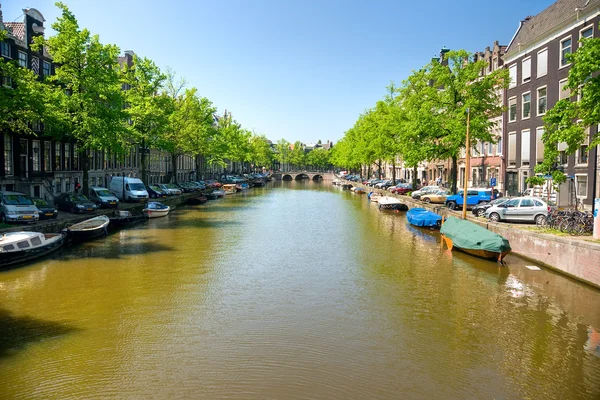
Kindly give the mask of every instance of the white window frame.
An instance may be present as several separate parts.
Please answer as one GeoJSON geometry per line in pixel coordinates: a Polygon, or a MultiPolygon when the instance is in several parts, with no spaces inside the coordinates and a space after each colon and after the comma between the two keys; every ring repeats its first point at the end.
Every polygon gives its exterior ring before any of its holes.
{"type": "Polygon", "coordinates": [[[538,87],[536,90],[536,114],[537,116],[541,116],[545,115],[548,110],[548,94],[547,85],[543,85],[545,86],[538,87]],[[543,113],[539,113],[539,102],[540,98],[539,93],[541,89],[546,89],[546,96],[545,94],[546,102],[546,111],[543,113]]]}
{"type": "Polygon", "coordinates": [[[587,186],[588,184],[588,174],[582,173],[580,174],[575,174],[575,183],[576,197],[579,199],[587,199],[588,197],[589,191],[587,186]],[[585,177],[586,179],[586,194],[585,196],[581,196],[579,193],[578,186],[579,188],[579,177],[585,177]]]}
{"type": "Polygon", "coordinates": [[[513,96],[508,99],[508,121],[509,123],[516,122],[518,118],[517,119],[518,113],[518,109],[517,96],[513,96]],[[515,114],[515,119],[512,119],[511,121],[510,106],[511,100],[513,100],[514,98],[516,111],[515,114]]]}
{"type": "Polygon", "coordinates": [[[523,92],[521,95],[521,108],[522,110],[521,115],[521,119],[524,120],[531,118],[531,106],[532,100],[531,91],[526,91],[528,92],[523,92]],[[526,118],[524,114],[525,109],[524,104],[525,104],[524,97],[525,95],[529,95],[529,114],[526,118]]]}
{"type": "Polygon", "coordinates": [[[531,130],[529,129],[525,129],[521,130],[521,146],[520,150],[521,158],[521,166],[530,165],[531,165],[532,160],[531,159],[531,130]],[[530,140],[524,142],[523,137],[525,133],[526,133],[529,139],[530,140]],[[523,151],[524,147],[524,143],[526,143],[529,142],[527,145],[526,149],[530,151],[527,152],[523,151]],[[523,155],[528,152],[527,157],[527,161],[524,161],[523,155]]]}
{"type": "Polygon", "coordinates": [[[563,56],[563,43],[567,41],[567,40],[571,40],[570,49],[570,53],[573,53],[573,44],[572,35],[570,35],[560,40],[559,45],[559,69],[565,68],[571,65],[571,63],[563,64],[565,65],[562,64],[563,56]]]}
{"type": "MultiPolygon", "coordinates": [[[[537,127],[535,132],[536,136],[536,164],[538,163],[539,159],[539,150],[537,145],[538,143],[538,139],[537,141],[539,131],[542,131],[542,136],[545,131],[545,128],[543,127],[537,127]]],[[[542,150],[544,150],[544,144],[542,140],[542,150]]],[[[542,160],[543,162],[543,158],[542,156],[542,160]]]]}
{"type": "Polygon", "coordinates": [[[507,137],[508,139],[508,144],[507,165],[510,166],[516,166],[517,154],[518,150],[519,152],[520,150],[517,146],[517,133],[518,132],[514,131],[513,132],[509,132],[507,137]],[[513,156],[514,164],[511,164],[511,160],[510,155],[511,157],[510,150],[510,139],[513,134],[514,136],[514,141],[515,147],[514,151],[515,153],[513,156]]]}
{"type": "Polygon", "coordinates": [[[536,78],[539,78],[547,75],[548,69],[548,49],[547,47],[543,49],[542,49],[537,52],[536,65],[536,78]],[[546,58],[545,73],[541,74],[539,74],[539,64],[540,66],[539,59],[539,55],[545,52],[546,56],[546,58]]]}
{"type": "Polygon", "coordinates": [[[494,151],[493,146],[494,148],[494,143],[490,141],[490,142],[487,143],[487,154],[488,156],[492,156],[494,155],[494,151]]]}
{"type": "Polygon", "coordinates": [[[589,37],[592,38],[594,37],[595,30],[594,32],[594,24],[591,24],[579,30],[579,39],[581,40],[583,37],[582,33],[590,29],[592,30],[592,35],[589,37]]]}
{"type": "Polygon", "coordinates": [[[566,78],[559,81],[559,100],[566,99],[571,99],[571,97],[570,92],[568,96],[563,98],[561,97],[562,89],[563,86],[568,83],[568,78],[566,78]]]}
{"type": "Polygon", "coordinates": [[[496,155],[502,155],[502,154],[503,136],[501,135],[497,138],[496,149],[496,155]]]}
{"type": "Polygon", "coordinates": [[[508,67],[509,73],[509,78],[510,80],[509,85],[509,89],[512,88],[516,87],[518,83],[518,78],[517,65],[515,62],[514,64],[508,67]],[[516,79],[510,79],[510,72],[514,67],[514,78],[516,79]]]}
{"type": "Polygon", "coordinates": [[[531,56],[525,58],[521,61],[522,71],[521,75],[522,77],[522,83],[526,83],[531,81],[531,68],[532,70],[531,56]],[[524,66],[527,61],[529,65],[529,76],[525,73],[525,69],[524,66]]]}

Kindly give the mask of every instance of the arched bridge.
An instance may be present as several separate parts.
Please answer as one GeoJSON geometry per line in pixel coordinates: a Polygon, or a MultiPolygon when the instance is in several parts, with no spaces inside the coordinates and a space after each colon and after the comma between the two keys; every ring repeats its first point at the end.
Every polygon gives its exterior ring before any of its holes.
{"type": "Polygon", "coordinates": [[[295,180],[297,181],[306,180],[316,181],[323,180],[333,180],[333,174],[328,172],[310,172],[290,171],[288,172],[284,172],[276,173],[272,176],[277,180],[291,181],[295,180]]]}

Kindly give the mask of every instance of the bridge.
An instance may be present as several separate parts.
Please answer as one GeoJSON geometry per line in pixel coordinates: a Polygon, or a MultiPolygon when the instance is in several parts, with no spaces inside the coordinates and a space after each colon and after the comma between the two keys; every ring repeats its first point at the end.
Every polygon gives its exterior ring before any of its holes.
{"type": "Polygon", "coordinates": [[[280,172],[272,174],[275,180],[294,181],[309,180],[313,181],[326,180],[330,181],[334,179],[334,175],[329,172],[318,172],[296,171],[289,171],[285,172],[280,172]]]}

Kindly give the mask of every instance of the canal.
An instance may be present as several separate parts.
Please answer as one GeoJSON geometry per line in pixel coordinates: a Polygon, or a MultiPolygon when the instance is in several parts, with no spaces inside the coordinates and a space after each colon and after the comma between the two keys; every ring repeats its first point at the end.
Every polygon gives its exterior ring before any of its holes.
{"type": "Polygon", "coordinates": [[[43,262],[0,273],[0,399],[62,398],[335,399],[522,399],[600,399],[600,292],[549,271],[532,271],[525,267],[531,263],[509,255],[507,268],[441,248],[439,234],[411,228],[402,213],[380,212],[363,197],[333,188],[327,183],[282,182],[192,208],[180,208],[167,217],[66,250],[43,262]]]}

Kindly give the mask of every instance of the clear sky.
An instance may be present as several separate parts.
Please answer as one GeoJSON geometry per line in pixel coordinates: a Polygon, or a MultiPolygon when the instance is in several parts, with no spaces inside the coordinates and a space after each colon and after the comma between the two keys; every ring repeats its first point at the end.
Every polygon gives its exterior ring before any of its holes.
{"type": "MultiPolygon", "coordinates": [[[[315,142],[319,139],[337,141],[354,123],[361,112],[373,106],[385,93],[385,86],[391,81],[400,82],[435,56],[443,46],[453,49],[464,48],[471,52],[482,51],[496,40],[508,45],[522,18],[534,15],[552,4],[552,0],[440,0],[418,1],[392,0],[381,1],[329,0],[168,0],[64,0],[83,26],[98,34],[102,42],[116,44],[123,50],[132,50],[155,61],[161,68],[170,66],[216,105],[221,113],[226,108],[244,127],[265,135],[274,141],[283,137],[290,141],[315,142]]],[[[5,21],[22,21],[22,8],[35,7],[45,16],[47,28],[59,13],[52,0],[0,0],[5,21]]]]}

